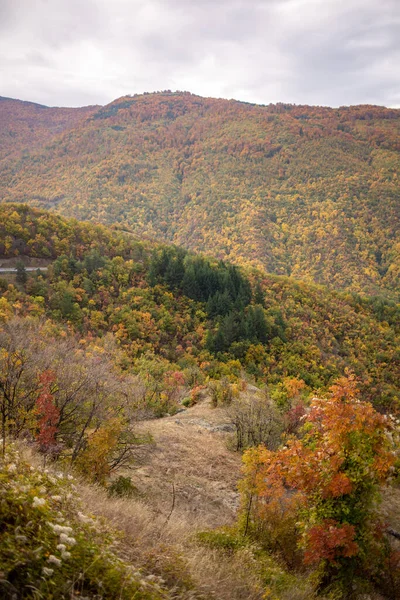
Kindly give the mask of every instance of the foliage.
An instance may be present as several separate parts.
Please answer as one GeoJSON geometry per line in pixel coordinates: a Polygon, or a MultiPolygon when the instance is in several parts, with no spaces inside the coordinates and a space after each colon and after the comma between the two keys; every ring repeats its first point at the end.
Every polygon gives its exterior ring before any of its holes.
{"type": "Polygon", "coordinates": [[[114,417],[101,424],[93,433],[88,434],[84,448],[77,456],[75,460],[75,468],[90,481],[104,485],[107,481],[114,470],[130,464],[133,458],[135,448],[140,444],[150,442],[150,436],[139,438],[128,428],[130,424],[120,417],[114,417]]]}
{"type": "Polygon", "coordinates": [[[237,531],[227,528],[222,528],[212,531],[202,531],[197,534],[197,538],[200,542],[213,548],[221,549],[227,552],[232,552],[246,545],[246,539],[239,536],[237,531]]]}
{"type": "Polygon", "coordinates": [[[0,520],[2,524],[0,535],[0,596],[6,599],[16,597],[30,599],[44,597],[50,600],[60,600],[78,596],[117,599],[155,600],[164,596],[159,586],[146,580],[144,576],[117,556],[113,547],[113,537],[100,522],[82,512],[82,506],[71,482],[72,477],[59,473],[55,475],[30,465],[10,446],[4,460],[0,465],[0,520]]]}
{"type": "Polygon", "coordinates": [[[38,424],[38,431],[36,435],[36,439],[40,447],[43,452],[49,451],[56,443],[56,436],[60,415],[60,411],[54,402],[54,397],[51,391],[51,386],[57,378],[53,372],[48,370],[43,372],[39,377],[40,389],[38,397],[36,401],[36,411],[39,417],[38,424]]]}
{"type": "Polygon", "coordinates": [[[17,263],[16,270],[17,268],[16,280],[19,284],[24,285],[26,284],[28,277],[26,269],[24,264],[21,260],[17,263]]]}
{"type": "MultiPolygon", "coordinates": [[[[1,164],[0,168],[1,198],[7,202],[24,202],[84,220],[113,224],[143,237],[181,245],[197,252],[211,252],[218,258],[240,264],[251,263],[270,272],[360,293],[389,296],[398,301],[399,281],[398,216],[400,212],[397,174],[399,170],[399,110],[373,106],[330,108],[281,104],[262,106],[219,99],[203,98],[191,94],[166,92],[119,98],[107,106],[82,109],[51,109],[28,103],[8,100],[0,103],[1,164]]],[[[171,266],[168,277],[171,282],[180,277],[180,261],[171,266]]],[[[13,251],[24,245],[23,236],[18,236],[21,241],[14,244],[13,251]]],[[[46,243],[52,243],[45,233],[41,233],[46,243]]]]}
{"type": "Polygon", "coordinates": [[[106,476],[130,461],[137,445],[149,441],[145,436],[138,437],[134,435],[132,428],[143,408],[139,381],[132,376],[124,375],[116,369],[115,363],[100,347],[83,349],[81,344],[63,332],[54,338],[50,322],[42,324],[33,318],[9,320],[0,332],[1,350],[0,390],[1,394],[3,449],[7,437],[14,438],[20,436],[35,438],[44,454],[52,453],[72,463],[78,462],[83,472],[96,481],[104,482],[106,476]],[[51,362],[51,371],[47,368],[51,362]]]}
{"type": "Polygon", "coordinates": [[[134,497],[139,495],[139,491],[133,484],[131,478],[126,476],[120,475],[108,486],[108,492],[111,497],[125,497],[129,498],[134,497]]]}
{"type": "MultiPolygon", "coordinates": [[[[371,554],[384,550],[385,541],[379,530],[381,526],[376,510],[379,499],[379,486],[388,481],[395,460],[393,439],[390,434],[393,429],[391,420],[377,413],[369,403],[358,400],[358,390],[352,376],[340,379],[332,388],[329,399],[312,401],[310,409],[305,418],[302,438],[289,438],[286,445],[275,451],[269,450],[264,446],[245,452],[245,478],[242,486],[244,527],[262,539],[277,526],[279,514],[291,526],[292,544],[295,539],[304,552],[304,563],[317,564],[320,575],[320,585],[325,587],[335,582],[344,589],[351,589],[356,579],[366,573],[371,554]]],[[[284,539],[280,533],[280,543],[284,539]]]]}
{"type": "Polygon", "coordinates": [[[270,449],[274,449],[279,445],[281,434],[283,430],[282,423],[282,419],[275,407],[267,397],[253,397],[249,395],[247,396],[242,396],[233,401],[229,409],[229,413],[230,419],[235,428],[236,442],[236,450],[243,450],[249,447],[263,444],[270,449]]]}
{"type": "Polygon", "coordinates": [[[215,407],[220,406],[229,406],[232,402],[235,395],[237,396],[237,391],[226,377],[222,377],[219,381],[213,381],[209,383],[208,389],[210,393],[212,405],[215,407]]]}
{"type": "Polygon", "coordinates": [[[77,337],[81,351],[91,345],[99,347],[111,336],[120,351],[117,361],[120,369],[135,371],[142,381],[136,388],[144,406],[158,415],[174,412],[193,387],[211,379],[228,378],[232,383],[242,377],[243,371],[260,383],[267,381],[271,396],[282,408],[288,408],[294,398],[289,381],[304,381],[298,395],[307,398],[314,389],[325,389],[349,367],[358,375],[363,396],[384,411],[398,411],[398,382],[400,373],[399,338],[400,311],[395,303],[381,299],[370,299],[351,294],[344,294],[249,269],[238,269],[217,261],[195,256],[177,248],[162,247],[136,241],[127,235],[104,228],[63,219],[47,213],[16,205],[0,205],[0,226],[12,249],[23,238],[23,252],[28,252],[31,258],[55,257],[46,274],[29,273],[25,291],[8,284],[1,294],[0,321],[8,321],[13,314],[50,319],[59,330],[63,328],[77,337]],[[183,265],[181,285],[165,279],[169,264],[178,261],[183,265]],[[186,297],[182,284],[187,271],[191,273],[192,291],[200,300],[186,297]],[[172,379],[170,373],[184,373],[184,385],[172,379]],[[211,283],[221,287],[209,297],[211,283]],[[210,300],[225,298],[220,304],[210,306],[210,300]]]}

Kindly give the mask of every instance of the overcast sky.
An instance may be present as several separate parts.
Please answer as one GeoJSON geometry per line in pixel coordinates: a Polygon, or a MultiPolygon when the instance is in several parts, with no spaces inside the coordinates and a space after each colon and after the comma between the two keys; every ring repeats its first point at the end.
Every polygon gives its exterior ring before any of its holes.
{"type": "Polygon", "coordinates": [[[260,103],[285,102],[334,106],[365,103],[400,107],[400,0],[0,0],[0,95],[34,101],[48,105],[75,106],[106,103],[122,95],[167,89],[187,90],[205,96],[231,98],[260,103]]]}

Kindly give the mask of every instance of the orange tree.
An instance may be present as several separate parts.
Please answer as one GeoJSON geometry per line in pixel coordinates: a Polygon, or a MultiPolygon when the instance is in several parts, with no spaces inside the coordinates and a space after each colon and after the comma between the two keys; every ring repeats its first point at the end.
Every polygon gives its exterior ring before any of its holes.
{"type": "Polygon", "coordinates": [[[246,532],[256,534],[270,545],[276,539],[275,549],[281,550],[288,564],[294,559],[294,546],[299,547],[302,564],[316,564],[321,588],[335,583],[344,587],[353,586],[356,576],[365,573],[364,569],[373,554],[384,549],[382,529],[376,510],[380,485],[387,481],[395,461],[391,419],[376,412],[371,404],[358,400],[355,379],[351,376],[340,380],[332,387],[329,399],[314,399],[304,419],[301,438],[290,437],[287,444],[276,451],[271,451],[263,446],[249,450],[244,454],[243,507],[243,519],[246,532]]]}

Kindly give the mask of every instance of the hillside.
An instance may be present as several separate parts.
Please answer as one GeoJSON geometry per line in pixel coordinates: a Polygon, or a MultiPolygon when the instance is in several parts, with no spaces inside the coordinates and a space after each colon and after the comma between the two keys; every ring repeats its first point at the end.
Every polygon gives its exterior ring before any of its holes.
{"type": "Polygon", "coordinates": [[[170,376],[180,371],[192,387],[203,384],[206,379],[228,378],[233,383],[247,373],[247,378],[268,386],[272,395],[284,407],[291,399],[292,379],[309,394],[318,389],[324,390],[349,368],[359,377],[363,394],[377,406],[397,411],[399,404],[399,310],[394,302],[368,299],[272,275],[253,269],[238,270],[230,265],[188,253],[179,248],[138,241],[128,234],[68,219],[21,205],[0,205],[0,258],[20,257],[33,268],[35,260],[46,261],[49,270],[44,273],[20,273],[20,282],[9,287],[5,279],[1,280],[2,297],[1,314],[7,321],[12,315],[48,317],[60,328],[82,337],[84,346],[87,342],[104,345],[109,336],[123,354],[118,357],[118,363],[146,378],[144,396],[153,399],[161,412],[169,412],[168,403],[174,404],[177,390],[188,394],[179,375],[170,376]]]}
{"type": "Polygon", "coordinates": [[[392,301],[345,293],[213,259],[181,248],[140,240],[127,232],[78,221],[24,205],[0,204],[0,260],[17,268],[0,279],[0,596],[60,600],[69,598],[161,600],[259,600],[396,599],[400,572],[398,533],[400,330],[399,307],[392,301]]]}
{"type": "Polygon", "coordinates": [[[37,147],[41,148],[56,135],[74,128],[96,111],[99,107],[67,108],[51,108],[33,103],[0,97],[0,163],[5,159],[17,161],[26,157],[26,153],[37,147]]]}
{"type": "Polygon", "coordinates": [[[114,224],[151,239],[180,245],[191,250],[206,252],[239,264],[252,264],[272,273],[370,295],[382,294],[398,300],[400,264],[399,237],[400,194],[397,173],[399,169],[400,110],[370,106],[343,107],[338,109],[288,105],[257,106],[238,102],[203,98],[186,93],[166,93],[121,98],[104,107],[81,109],[47,109],[16,101],[0,101],[0,119],[7,124],[6,142],[2,140],[3,157],[0,163],[0,198],[6,202],[24,202],[84,220],[114,224]],[[14,131],[18,133],[18,144],[7,150],[14,131]]]}

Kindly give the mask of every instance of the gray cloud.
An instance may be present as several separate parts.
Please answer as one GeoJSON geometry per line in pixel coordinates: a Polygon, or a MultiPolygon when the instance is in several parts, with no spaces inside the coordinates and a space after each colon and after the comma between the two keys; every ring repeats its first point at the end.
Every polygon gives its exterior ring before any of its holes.
{"type": "Polygon", "coordinates": [[[0,95],[22,98],[50,105],[81,105],[91,103],[105,103],[124,94],[165,89],[184,89],[203,95],[234,98],[261,103],[284,102],[330,105],[369,103],[400,107],[400,2],[396,0],[36,0],[0,0],[0,95]]]}

